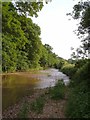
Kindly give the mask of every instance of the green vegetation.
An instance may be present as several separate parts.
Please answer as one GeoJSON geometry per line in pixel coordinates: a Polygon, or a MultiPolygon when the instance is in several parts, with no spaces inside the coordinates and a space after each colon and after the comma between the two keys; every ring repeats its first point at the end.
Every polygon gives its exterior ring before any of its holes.
{"type": "MultiPolygon", "coordinates": [[[[70,77],[69,94],[67,106],[66,111],[66,116],[69,118],[89,118],[90,116],[89,108],[88,103],[89,100],[88,95],[90,94],[88,85],[90,78],[90,73],[89,75],[90,67],[90,59],[87,59],[90,48],[90,4],[89,0],[84,2],[80,2],[73,7],[73,11],[71,15],[74,19],[80,19],[81,20],[77,31],[81,38],[83,37],[82,41],[82,45],[77,50],[72,53],[72,58],[67,61],[62,58],[58,57],[55,53],[52,52],[52,48],[51,46],[47,44],[43,45],[41,41],[40,35],[41,33],[40,27],[32,21],[31,16],[38,16],[37,13],[38,12],[42,9],[43,5],[42,1],[37,3],[35,2],[17,2],[16,1],[14,6],[12,2],[2,2],[2,57],[3,59],[2,64],[2,68],[0,65],[0,71],[7,72],[26,71],[38,69],[44,69],[50,67],[54,67],[60,70],[64,73],[68,75],[70,77]]],[[[51,88],[50,87],[49,93],[51,98],[56,100],[61,99],[63,99],[65,94],[65,87],[62,81],[58,81],[58,82],[55,87],[51,88]]],[[[41,96],[35,100],[30,106],[30,108],[38,113],[42,112],[45,101],[45,96],[41,96]]],[[[21,112],[19,115],[20,116],[25,118],[27,116],[28,106],[26,102],[23,105],[21,112]]]]}
{"type": "Polygon", "coordinates": [[[89,70],[90,72],[90,59],[87,59],[83,60],[78,60],[75,65],[76,66],[72,66],[74,67],[68,69],[64,67],[63,68],[65,69],[61,69],[66,71],[64,72],[71,77],[69,88],[69,94],[66,110],[66,116],[70,118],[88,118],[90,117],[89,106],[89,97],[88,97],[90,93],[89,90],[88,84],[90,79],[89,70]]]}
{"type": "Polygon", "coordinates": [[[23,104],[23,105],[20,112],[18,114],[18,118],[27,118],[29,107],[28,103],[27,102],[26,100],[23,104]]]}
{"type": "Polygon", "coordinates": [[[34,101],[32,102],[30,106],[31,110],[37,112],[35,113],[39,113],[38,114],[43,112],[43,108],[45,103],[45,97],[43,95],[39,97],[34,101]]]}
{"type": "Polygon", "coordinates": [[[67,104],[66,115],[67,117],[72,118],[89,118],[90,117],[89,106],[89,93],[87,88],[87,84],[84,82],[81,83],[73,88],[71,86],[70,90],[71,92],[69,94],[69,99],[67,104]]]}
{"type": "Polygon", "coordinates": [[[33,23],[32,19],[27,17],[28,16],[24,13],[28,12],[28,14],[32,16],[35,15],[37,16],[37,12],[43,7],[42,3],[33,3],[33,2],[29,4],[30,3],[23,4],[25,3],[19,2],[14,5],[10,2],[3,2],[2,5],[2,55],[3,59],[2,64],[2,71],[5,72],[25,71],[29,71],[31,69],[37,69],[37,70],[42,68],[55,67],[61,62],[62,58],[59,58],[56,54],[52,52],[52,48],[51,46],[47,44],[43,45],[41,41],[40,35],[41,33],[40,27],[37,24],[33,23]],[[18,15],[18,10],[21,13],[19,14],[18,15]]]}
{"type": "Polygon", "coordinates": [[[62,72],[66,74],[71,78],[73,76],[76,71],[75,67],[74,69],[74,64],[67,64],[63,65],[63,67],[61,69],[62,72]]]}
{"type": "MultiPolygon", "coordinates": [[[[70,76],[71,80],[69,87],[70,91],[69,94],[68,103],[67,101],[66,116],[69,118],[90,118],[89,103],[89,93],[90,95],[89,87],[90,73],[89,75],[90,67],[90,59],[86,59],[89,55],[87,54],[90,54],[90,2],[87,0],[83,2],[83,1],[78,2],[76,5],[74,5],[72,13],[68,14],[70,15],[74,18],[72,19],[79,19],[80,17],[80,22],[78,26],[77,32],[77,36],[82,39],[82,45],[74,51],[73,52],[71,56],[73,58],[69,59],[69,62],[74,63],[74,66],[71,68],[67,69],[67,67],[63,67],[62,70],[63,71],[68,75],[70,76]]],[[[71,49],[74,50],[74,48],[71,49]]]]}
{"type": "Polygon", "coordinates": [[[83,58],[88,58],[88,54],[90,53],[90,1],[86,0],[85,1],[81,1],[79,2],[75,5],[74,5],[72,13],[69,13],[69,15],[71,15],[73,19],[77,20],[78,19],[80,20],[76,33],[79,38],[81,38],[81,41],[82,43],[79,48],[76,49],[76,51],[73,51],[72,56],[72,58],[76,59],[81,58],[85,59],[83,58]]]}
{"type": "Polygon", "coordinates": [[[57,100],[62,99],[65,97],[65,86],[63,82],[63,80],[58,80],[58,81],[55,86],[49,89],[49,94],[51,99],[57,100]]]}
{"type": "Polygon", "coordinates": [[[41,53],[40,49],[42,44],[41,43],[39,35],[40,35],[40,27],[35,24],[34,24],[30,18],[26,18],[23,14],[22,16],[17,13],[15,8],[12,3],[4,3],[6,2],[2,3],[2,27],[3,25],[2,30],[3,33],[2,38],[2,55],[3,59],[2,64],[2,70],[5,72],[23,71],[27,70],[31,67],[35,68],[39,66],[38,62],[39,62],[40,57],[41,53]],[[32,49],[32,47],[35,48],[37,49],[32,49]]]}
{"type": "Polygon", "coordinates": [[[66,109],[66,117],[71,118],[88,118],[90,117],[89,106],[89,97],[88,97],[90,93],[89,90],[88,84],[90,79],[90,73],[89,75],[90,67],[90,59],[81,59],[77,61],[76,60],[74,64],[70,64],[70,63],[65,64],[62,66],[61,71],[68,75],[70,78],[70,83],[68,87],[69,91],[69,93],[66,109]]]}

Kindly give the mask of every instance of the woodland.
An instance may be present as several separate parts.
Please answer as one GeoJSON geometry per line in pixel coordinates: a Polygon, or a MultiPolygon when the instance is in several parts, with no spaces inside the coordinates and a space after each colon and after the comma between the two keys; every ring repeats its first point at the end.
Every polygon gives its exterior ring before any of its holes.
{"type": "MultiPolygon", "coordinates": [[[[23,1],[25,2],[19,2],[17,1],[13,3],[14,2],[2,2],[2,35],[1,33],[2,39],[2,66],[0,66],[3,74],[4,73],[25,72],[33,70],[39,70],[51,68],[55,68],[58,69],[70,77],[70,83],[68,87],[68,96],[66,108],[65,115],[68,118],[90,118],[89,103],[89,95],[90,93],[89,88],[90,72],[89,74],[90,68],[90,57],[89,59],[90,51],[90,1],[86,0],[85,2],[81,1],[74,5],[71,13],[67,13],[67,15],[71,16],[73,20],[80,20],[80,22],[78,26],[76,31],[76,35],[78,36],[81,41],[81,46],[75,51],[73,47],[72,50],[71,58],[67,60],[59,56],[53,52],[52,53],[53,47],[47,44],[42,44],[41,38],[40,37],[41,31],[40,26],[39,26],[33,22],[32,18],[33,16],[38,17],[38,12],[41,11],[44,6],[43,2],[29,2],[23,1]]],[[[54,93],[56,98],[57,96],[57,92],[58,90],[59,92],[59,87],[57,87],[57,91],[55,92],[54,93]]],[[[51,3],[46,3],[47,5],[51,3]]],[[[64,94],[63,90],[62,91],[64,94]]]]}

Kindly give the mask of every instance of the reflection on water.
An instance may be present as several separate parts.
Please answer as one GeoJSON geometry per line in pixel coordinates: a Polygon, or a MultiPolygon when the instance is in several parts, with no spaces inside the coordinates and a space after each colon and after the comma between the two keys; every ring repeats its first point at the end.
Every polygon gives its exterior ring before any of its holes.
{"type": "Polygon", "coordinates": [[[17,74],[13,74],[3,75],[2,78],[2,89],[3,95],[2,93],[3,105],[3,109],[7,108],[9,106],[14,104],[19,101],[19,99],[26,95],[30,94],[31,92],[32,94],[32,90],[38,88],[44,88],[52,86],[54,86],[57,81],[61,79],[63,79],[63,80],[65,83],[66,85],[69,81],[69,78],[64,74],[56,69],[49,69],[47,70],[42,70],[38,73],[40,74],[35,73],[33,74],[32,72],[32,74],[28,72],[24,72],[17,74]]]}
{"type": "Polygon", "coordinates": [[[3,95],[2,93],[3,105],[2,104],[3,108],[4,109],[13,104],[19,101],[19,99],[25,95],[26,95],[31,92],[33,88],[36,88],[34,87],[38,84],[36,83],[40,81],[39,80],[35,78],[30,78],[18,75],[14,75],[15,74],[11,75],[3,75],[2,78],[2,89],[3,95]]]}

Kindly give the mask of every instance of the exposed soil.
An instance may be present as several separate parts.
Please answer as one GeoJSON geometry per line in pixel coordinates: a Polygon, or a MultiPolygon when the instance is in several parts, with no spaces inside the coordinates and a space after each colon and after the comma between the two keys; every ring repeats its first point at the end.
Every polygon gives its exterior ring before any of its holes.
{"type": "Polygon", "coordinates": [[[48,92],[49,88],[44,88],[46,89],[38,89],[34,90],[33,94],[29,96],[25,96],[23,99],[13,106],[10,107],[4,111],[3,112],[3,118],[18,118],[18,114],[20,111],[25,100],[26,101],[29,103],[32,103],[35,99],[43,94],[44,96],[45,94],[45,103],[42,113],[38,114],[34,112],[29,109],[29,111],[27,117],[28,118],[65,118],[65,108],[67,100],[67,99],[66,95],[65,98],[60,100],[54,100],[50,99],[48,92]]]}

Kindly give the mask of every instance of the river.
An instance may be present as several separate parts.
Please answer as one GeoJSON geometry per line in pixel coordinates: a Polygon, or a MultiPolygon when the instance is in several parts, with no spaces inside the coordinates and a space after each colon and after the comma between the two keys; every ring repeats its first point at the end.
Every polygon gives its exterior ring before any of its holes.
{"type": "Polygon", "coordinates": [[[41,89],[54,86],[57,81],[61,79],[63,79],[63,80],[66,86],[69,82],[69,77],[64,74],[58,70],[56,69],[48,69],[46,70],[41,70],[35,73],[34,71],[34,73],[30,72],[24,72],[14,73],[10,74],[2,75],[2,91],[3,107],[2,105],[3,109],[4,109],[10,106],[11,105],[12,105],[19,101],[23,96],[27,95],[32,92],[33,89],[41,89]]]}

